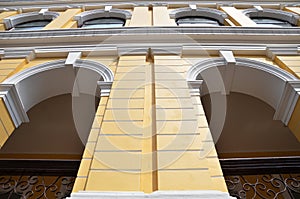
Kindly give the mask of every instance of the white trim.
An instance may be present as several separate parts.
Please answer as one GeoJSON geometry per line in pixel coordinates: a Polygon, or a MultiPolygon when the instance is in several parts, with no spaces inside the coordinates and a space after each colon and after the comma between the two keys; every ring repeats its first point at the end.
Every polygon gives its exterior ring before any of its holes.
{"type": "Polygon", "coordinates": [[[194,16],[207,17],[215,19],[221,24],[224,24],[226,17],[227,19],[227,14],[221,11],[216,9],[206,8],[201,8],[193,9],[190,7],[185,7],[187,8],[182,8],[176,9],[170,12],[170,18],[175,19],[177,19],[183,17],[189,17],[194,16]]]}
{"type": "Polygon", "coordinates": [[[233,199],[234,197],[229,196],[229,194],[225,192],[218,191],[212,190],[198,190],[196,191],[156,191],[152,193],[148,194],[141,192],[112,192],[106,191],[108,192],[87,191],[73,192],[69,198],[70,199],[86,199],[84,198],[93,199],[110,199],[114,198],[123,199],[143,199],[147,198],[164,199],[168,198],[169,199],[180,199],[184,198],[191,199],[233,199]]]}
{"type": "Polygon", "coordinates": [[[76,61],[76,60],[80,59],[80,58],[82,54],[82,52],[69,52],[67,58],[65,62],[66,67],[67,65],[74,66],[74,65],[76,61]]]}
{"type": "Polygon", "coordinates": [[[52,20],[60,15],[56,12],[52,12],[46,11],[41,13],[39,12],[33,12],[20,14],[16,15],[3,19],[3,21],[7,30],[13,28],[17,25],[22,23],[37,20],[42,20],[47,19],[52,20]]]}
{"type": "MultiPolygon", "coordinates": [[[[289,121],[298,99],[300,94],[300,80],[291,74],[281,69],[265,63],[254,60],[243,58],[236,58],[236,64],[227,64],[224,58],[216,58],[212,59],[206,59],[198,63],[189,69],[187,73],[187,82],[197,80],[198,76],[206,70],[210,68],[216,67],[220,67],[225,66],[225,77],[223,77],[223,83],[225,87],[227,95],[232,90],[231,85],[227,85],[228,80],[232,83],[235,73],[235,69],[243,67],[252,68],[261,71],[263,71],[277,78],[276,82],[282,82],[279,84],[283,86],[283,90],[271,90],[267,92],[277,92],[276,96],[281,96],[277,99],[275,107],[271,104],[272,98],[268,99],[271,101],[265,101],[275,109],[274,119],[280,120],[287,125],[289,121]],[[233,68],[231,75],[229,76],[227,71],[229,66],[233,68]]],[[[253,81],[259,81],[254,76],[253,81]]],[[[270,95],[267,96],[271,97],[270,95]]]]}
{"type": "Polygon", "coordinates": [[[0,98],[2,98],[9,113],[16,128],[17,127],[23,122],[27,122],[30,120],[29,119],[25,111],[22,103],[19,97],[19,95],[16,89],[14,84],[2,84],[4,83],[0,84],[0,98]]]}
{"type": "Polygon", "coordinates": [[[124,20],[129,19],[131,18],[131,14],[129,11],[118,9],[112,9],[108,10],[102,9],[95,9],[97,10],[92,10],[83,12],[75,16],[74,15],[74,20],[77,21],[78,27],[81,27],[84,23],[86,21],[93,19],[107,17],[112,17],[119,18],[124,20]]]}
{"type": "Polygon", "coordinates": [[[297,25],[298,21],[300,17],[297,14],[290,12],[280,10],[270,9],[266,9],[260,10],[256,8],[250,8],[252,9],[247,9],[241,12],[250,18],[253,17],[267,17],[285,21],[291,23],[289,24],[297,25]]]}
{"type": "Polygon", "coordinates": [[[280,102],[278,106],[274,115],[274,120],[282,120],[282,122],[286,125],[288,125],[288,121],[289,122],[296,105],[297,101],[299,100],[300,92],[300,82],[299,80],[297,81],[287,81],[286,84],[284,91],[280,100],[280,102]]]}
{"type": "MultiPolygon", "coordinates": [[[[26,69],[20,72],[5,80],[0,85],[0,95],[4,100],[15,126],[17,127],[23,122],[29,122],[26,112],[28,109],[37,103],[39,103],[39,100],[29,100],[35,104],[30,104],[24,107],[22,100],[32,96],[23,96],[19,93],[25,93],[18,91],[20,85],[22,81],[30,77],[32,77],[38,74],[43,74],[47,71],[51,71],[55,69],[67,69],[68,66],[65,66],[65,60],[54,61],[50,62],[26,69]]],[[[83,68],[91,70],[97,73],[102,77],[104,82],[111,85],[113,81],[113,74],[111,70],[105,66],[100,63],[94,61],[88,60],[76,60],[74,66],[73,71],[75,72],[77,68],[83,68]]],[[[110,87],[106,87],[105,92],[109,94],[110,87]]],[[[46,91],[47,84],[43,86],[46,91]]],[[[55,96],[55,91],[53,91],[55,96]]]]}

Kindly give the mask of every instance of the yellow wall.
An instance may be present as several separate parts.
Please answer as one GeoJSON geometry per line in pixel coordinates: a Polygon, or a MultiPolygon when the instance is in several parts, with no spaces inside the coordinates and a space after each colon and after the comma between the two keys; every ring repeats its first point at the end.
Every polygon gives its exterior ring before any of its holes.
{"type": "Polygon", "coordinates": [[[297,77],[300,78],[300,64],[299,66],[300,60],[300,56],[276,56],[274,60],[281,68],[291,73],[297,77]]]}
{"type": "Polygon", "coordinates": [[[229,18],[236,26],[253,27],[257,26],[255,22],[253,22],[250,18],[246,16],[239,10],[234,7],[221,7],[221,10],[228,14],[229,18]]]}
{"type": "Polygon", "coordinates": [[[165,6],[154,6],[153,9],[153,26],[177,26],[174,19],[170,19],[170,18],[167,7],[165,6]]]}
{"type": "Polygon", "coordinates": [[[9,113],[6,108],[6,107],[2,98],[0,98],[0,148],[2,147],[10,135],[11,135],[15,128],[9,113]]]}
{"type": "Polygon", "coordinates": [[[47,30],[51,29],[68,28],[73,28],[77,27],[77,22],[75,21],[73,21],[73,17],[77,14],[78,14],[83,10],[79,9],[69,9],[67,10],[59,15],[59,16],[52,21],[46,26],[42,29],[47,30]]]}
{"type": "Polygon", "coordinates": [[[133,11],[131,20],[129,26],[151,26],[152,24],[152,11],[147,7],[135,7],[133,11]]]}

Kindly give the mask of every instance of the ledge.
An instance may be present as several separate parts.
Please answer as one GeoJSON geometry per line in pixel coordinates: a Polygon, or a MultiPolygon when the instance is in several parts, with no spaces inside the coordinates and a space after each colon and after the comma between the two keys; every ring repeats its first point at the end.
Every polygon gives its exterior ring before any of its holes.
{"type": "Polygon", "coordinates": [[[71,195],[72,196],[67,199],[86,199],[84,198],[93,199],[109,199],[113,198],[124,199],[142,199],[146,198],[165,199],[180,199],[184,198],[191,199],[233,199],[234,197],[229,196],[229,194],[224,192],[209,190],[208,191],[204,190],[202,191],[156,191],[150,194],[146,194],[142,192],[99,192],[85,191],[81,191],[76,193],[72,193],[71,195]]]}

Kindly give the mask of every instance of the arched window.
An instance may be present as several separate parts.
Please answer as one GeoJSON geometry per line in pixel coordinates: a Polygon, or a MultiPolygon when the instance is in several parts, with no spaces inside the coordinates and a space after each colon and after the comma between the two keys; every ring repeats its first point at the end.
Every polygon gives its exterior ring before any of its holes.
{"type": "Polygon", "coordinates": [[[14,30],[40,30],[44,28],[47,24],[51,22],[51,20],[36,20],[32,21],[26,22],[16,25],[14,28],[14,30]]]}
{"type": "Polygon", "coordinates": [[[85,28],[109,28],[120,27],[124,26],[125,22],[125,20],[124,19],[109,17],[111,18],[98,18],[89,20],[84,22],[82,26],[80,27],[85,28]]]}
{"type": "Polygon", "coordinates": [[[192,9],[190,7],[186,8],[181,8],[174,10],[170,13],[170,18],[176,19],[175,20],[178,26],[220,26],[224,25],[225,20],[228,16],[223,12],[215,9],[203,8],[192,9]]]}
{"type": "Polygon", "coordinates": [[[297,26],[298,20],[299,20],[299,16],[298,15],[293,13],[280,10],[270,9],[264,9],[258,10],[257,8],[253,8],[251,9],[247,9],[243,11],[243,13],[255,22],[258,26],[273,27],[290,27],[297,26]]]}
{"type": "Polygon", "coordinates": [[[204,17],[192,16],[194,17],[184,17],[176,19],[176,22],[178,26],[221,26],[221,25],[218,21],[218,20],[212,18],[204,17]]]}
{"type": "Polygon", "coordinates": [[[125,25],[126,21],[126,20],[131,18],[131,14],[129,11],[116,9],[105,10],[103,9],[98,9],[100,10],[96,10],[86,11],[81,13],[75,16],[73,19],[77,21],[78,27],[83,28],[108,28],[121,27],[125,25]]]}
{"type": "Polygon", "coordinates": [[[37,12],[33,12],[21,14],[9,17],[4,19],[4,23],[6,28],[6,30],[40,30],[53,20],[55,18],[59,16],[59,13],[46,11],[46,12],[41,13],[37,12]]]}
{"type": "Polygon", "coordinates": [[[264,17],[251,17],[251,18],[254,22],[260,26],[278,27],[291,27],[295,25],[289,23],[289,22],[282,20],[272,18],[264,17]]]}

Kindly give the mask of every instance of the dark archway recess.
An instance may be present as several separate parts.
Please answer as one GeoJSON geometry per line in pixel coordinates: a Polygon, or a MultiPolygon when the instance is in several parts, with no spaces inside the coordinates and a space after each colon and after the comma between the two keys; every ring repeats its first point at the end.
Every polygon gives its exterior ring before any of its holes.
{"type": "Polygon", "coordinates": [[[47,99],[34,106],[28,112],[30,123],[24,123],[14,131],[0,151],[0,198],[51,198],[65,198],[70,195],[78,170],[86,141],[90,131],[95,113],[99,102],[99,98],[84,94],[74,97],[69,94],[64,94],[47,99]],[[75,103],[78,106],[76,110],[81,112],[82,125],[78,131],[85,131],[79,134],[73,118],[73,107],[75,103]]]}
{"type": "MultiPolygon", "coordinates": [[[[227,109],[225,122],[223,130],[219,138],[215,138],[213,129],[211,129],[215,142],[223,172],[230,195],[239,198],[274,198],[295,199],[300,197],[300,143],[294,135],[281,121],[272,120],[275,112],[273,108],[264,102],[254,97],[239,93],[232,93],[227,96],[227,109]]],[[[211,108],[210,95],[214,95],[215,99],[222,93],[214,93],[212,94],[203,96],[201,99],[208,121],[210,121],[211,113],[211,108]]]]}

